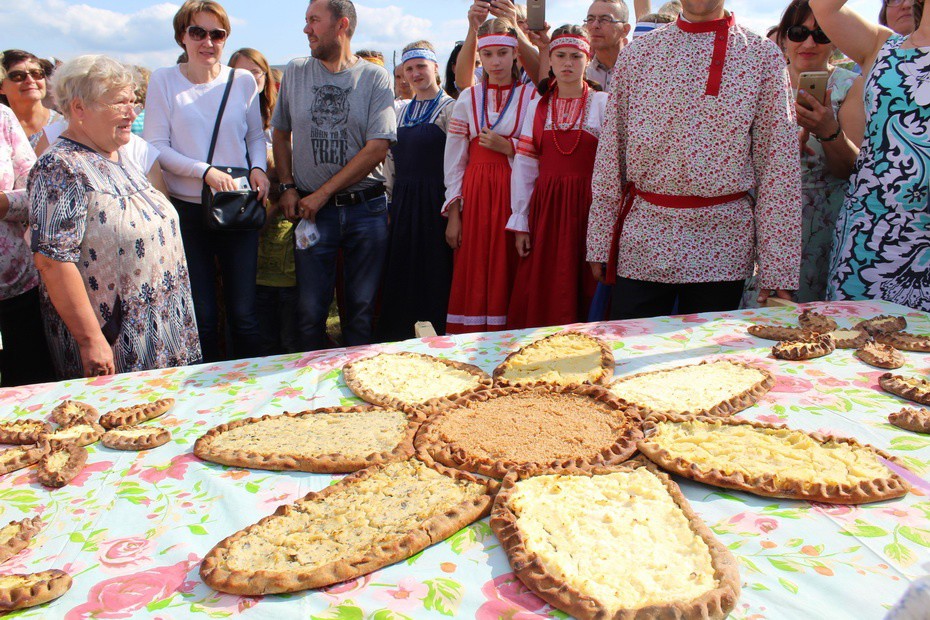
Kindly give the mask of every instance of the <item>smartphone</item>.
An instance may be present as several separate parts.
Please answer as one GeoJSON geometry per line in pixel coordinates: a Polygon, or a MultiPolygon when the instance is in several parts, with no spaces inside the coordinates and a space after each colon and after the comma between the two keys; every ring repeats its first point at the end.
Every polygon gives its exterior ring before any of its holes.
{"type": "Polygon", "coordinates": [[[527,19],[528,29],[534,31],[541,31],[545,30],[546,19],[545,10],[545,0],[527,0],[526,8],[527,12],[527,19]]]}
{"type": "MultiPolygon", "coordinates": [[[[814,72],[802,72],[799,76],[798,88],[799,92],[802,90],[817,100],[823,105],[825,105],[825,98],[829,76],[829,72],[823,71],[816,71],[814,72]]],[[[805,100],[798,96],[796,102],[804,108],[811,109],[805,100]]]]}

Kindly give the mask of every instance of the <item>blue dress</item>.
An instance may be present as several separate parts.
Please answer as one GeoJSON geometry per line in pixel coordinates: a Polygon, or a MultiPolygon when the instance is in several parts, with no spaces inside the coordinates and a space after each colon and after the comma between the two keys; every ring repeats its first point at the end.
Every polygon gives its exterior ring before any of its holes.
{"type": "Polygon", "coordinates": [[[830,264],[827,297],[831,300],[881,299],[930,312],[930,207],[927,200],[930,195],[930,52],[926,49],[901,49],[905,37],[891,36],[877,56],[865,86],[866,133],[857,162],[836,226],[830,264]]]}

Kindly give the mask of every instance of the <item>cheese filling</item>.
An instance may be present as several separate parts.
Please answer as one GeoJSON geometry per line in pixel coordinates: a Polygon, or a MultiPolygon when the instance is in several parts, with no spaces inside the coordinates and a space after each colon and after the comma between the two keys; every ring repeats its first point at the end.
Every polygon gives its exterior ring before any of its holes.
{"type": "Polygon", "coordinates": [[[18,534],[22,527],[18,524],[10,524],[0,529],[0,546],[6,544],[13,539],[14,536],[18,534]]]}
{"type": "Polygon", "coordinates": [[[709,549],[703,539],[692,531],[688,519],[675,502],[660,479],[643,467],[633,471],[591,476],[546,475],[518,481],[507,505],[514,513],[527,550],[537,555],[548,573],[565,582],[578,591],[595,599],[612,612],[624,609],[637,609],[645,606],[689,601],[717,587],[709,549]]]}
{"type": "Polygon", "coordinates": [[[113,429],[107,432],[111,437],[113,436],[132,439],[158,435],[162,430],[159,428],[148,428],[144,427],[134,428],[127,428],[113,429]]]}
{"type": "Polygon", "coordinates": [[[471,373],[448,365],[426,356],[382,354],[357,361],[352,364],[357,380],[367,389],[378,394],[387,395],[406,403],[422,403],[432,399],[446,397],[477,388],[480,384],[479,378],[471,373]]]}
{"type": "Polygon", "coordinates": [[[46,459],[47,467],[50,471],[54,471],[59,470],[67,464],[70,456],[68,452],[63,450],[54,452],[46,459]]]}
{"type": "Polygon", "coordinates": [[[47,581],[46,577],[40,573],[37,574],[25,575],[0,576],[0,589],[8,589],[32,586],[47,581]]]}
{"type": "Polygon", "coordinates": [[[59,440],[77,439],[86,433],[93,433],[95,429],[91,426],[86,424],[82,424],[60,429],[58,430],[48,436],[49,440],[59,440]]]}
{"type": "Polygon", "coordinates": [[[602,373],[601,348],[596,340],[574,334],[564,334],[541,340],[526,346],[507,361],[502,378],[513,383],[526,383],[540,381],[559,385],[581,383],[598,379],[602,373]]]}

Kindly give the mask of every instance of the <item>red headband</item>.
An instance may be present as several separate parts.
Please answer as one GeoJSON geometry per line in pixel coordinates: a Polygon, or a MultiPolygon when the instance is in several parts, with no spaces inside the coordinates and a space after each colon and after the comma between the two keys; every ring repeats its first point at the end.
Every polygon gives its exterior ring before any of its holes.
{"type": "Polygon", "coordinates": [[[515,48],[517,47],[517,37],[513,35],[504,33],[506,34],[487,34],[478,37],[477,44],[477,49],[481,50],[481,49],[492,46],[505,46],[515,48]]]}
{"type": "Polygon", "coordinates": [[[589,59],[593,56],[589,42],[582,36],[574,34],[561,34],[550,42],[549,49],[550,54],[557,49],[567,47],[573,48],[578,50],[585,54],[589,59]]]}

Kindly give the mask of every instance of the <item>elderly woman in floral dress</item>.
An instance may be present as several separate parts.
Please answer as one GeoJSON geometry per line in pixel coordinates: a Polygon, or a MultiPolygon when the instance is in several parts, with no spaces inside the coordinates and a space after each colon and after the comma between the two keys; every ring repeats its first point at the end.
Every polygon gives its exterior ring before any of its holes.
{"type": "Polygon", "coordinates": [[[31,204],[32,248],[41,279],[43,316],[57,374],[62,378],[100,375],[197,363],[201,357],[188,273],[175,210],[137,167],[122,160],[118,149],[129,142],[132,122],[136,115],[133,74],[125,66],[104,56],[81,56],[61,66],[53,79],[54,95],[69,124],[61,139],[42,155],[30,174],[28,187],[31,204]]]}

